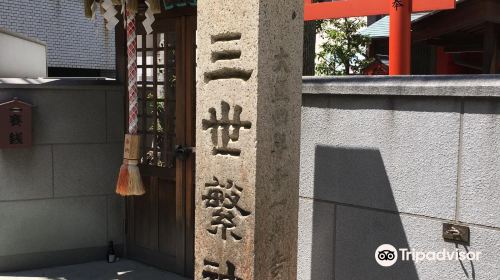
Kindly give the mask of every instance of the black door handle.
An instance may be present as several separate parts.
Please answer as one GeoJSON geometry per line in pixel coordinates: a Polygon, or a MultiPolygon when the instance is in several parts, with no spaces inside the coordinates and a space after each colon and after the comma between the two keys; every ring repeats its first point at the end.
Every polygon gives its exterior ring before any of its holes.
{"type": "Polygon", "coordinates": [[[175,157],[178,159],[184,160],[187,159],[188,156],[195,152],[195,149],[192,147],[188,147],[181,145],[176,145],[174,151],[175,157]]]}

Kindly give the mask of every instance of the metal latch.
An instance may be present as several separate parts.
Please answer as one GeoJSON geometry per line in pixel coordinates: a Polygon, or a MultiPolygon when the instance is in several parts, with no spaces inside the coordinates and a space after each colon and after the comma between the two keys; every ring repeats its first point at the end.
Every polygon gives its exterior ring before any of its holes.
{"type": "Polygon", "coordinates": [[[176,158],[184,160],[188,158],[187,157],[193,153],[195,153],[195,147],[188,147],[181,145],[176,145],[174,151],[175,156],[176,158]]]}
{"type": "Polygon", "coordinates": [[[470,229],[469,227],[460,225],[446,223],[444,224],[443,225],[443,238],[447,241],[451,242],[469,244],[470,242],[470,229]]]}

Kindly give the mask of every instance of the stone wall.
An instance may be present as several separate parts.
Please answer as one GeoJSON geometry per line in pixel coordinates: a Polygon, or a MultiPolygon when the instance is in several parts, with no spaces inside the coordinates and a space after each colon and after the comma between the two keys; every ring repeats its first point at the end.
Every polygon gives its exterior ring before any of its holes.
{"type": "Polygon", "coordinates": [[[390,77],[306,78],[304,84],[302,120],[301,169],[299,239],[299,279],[500,279],[500,80],[499,76],[429,77],[390,77]],[[456,245],[460,251],[481,251],[482,255],[478,261],[445,261],[399,262],[389,268],[383,268],[375,262],[374,254],[378,246],[387,243],[399,248],[410,248],[423,251],[456,250],[455,244],[443,242],[441,225],[446,222],[458,222],[469,226],[471,231],[471,246],[456,245]]]}
{"type": "Polygon", "coordinates": [[[62,81],[10,79],[0,85],[0,103],[13,97],[34,104],[34,146],[30,149],[0,150],[0,271],[23,269],[92,260],[105,258],[107,242],[112,239],[120,248],[123,243],[124,206],[122,199],[114,194],[117,173],[122,160],[123,123],[123,90],[113,82],[99,81],[62,81]]]}
{"type": "MultiPolygon", "coordinates": [[[[360,78],[305,78],[304,83],[302,130],[298,279],[498,279],[500,272],[500,152],[500,79],[495,76],[464,77],[360,78]],[[481,260],[472,262],[447,261],[441,262],[398,263],[390,268],[379,267],[374,260],[374,250],[383,243],[426,251],[455,250],[455,245],[442,240],[442,223],[456,221],[469,225],[471,230],[471,243],[467,250],[482,252],[481,260]]],[[[34,148],[27,150],[0,150],[0,271],[103,258],[107,240],[122,244],[123,201],[114,195],[115,175],[121,161],[123,129],[123,105],[121,89],[107,81],[65,81],[0,79],[0,102],[15,96],[34,104],[34,148]]]]}
{"type": "Polygon", "coordinates": [[[115,41],[114,31],[106,30],[103,19],[99,14],[98,8],[96,21],[85,18],[83,0],[19,0],[17,1],[0,1],[0,27],[47,43],[48,51],[48,67],[81,68],[111,70],[115,70],[115,41]]]}

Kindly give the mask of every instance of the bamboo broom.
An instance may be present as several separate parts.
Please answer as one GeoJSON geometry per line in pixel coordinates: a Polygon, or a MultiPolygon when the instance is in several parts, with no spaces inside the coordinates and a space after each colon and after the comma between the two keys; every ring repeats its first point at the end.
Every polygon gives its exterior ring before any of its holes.
{"type": "Polygon", "coordinates": [[[135,19],[135,14],[125,9],[127,42],[128,68],[128,83],[129,105],[129,134],[125,135],[124,152],[124,160],[120,170],[116,190],[117,193],[123,196],[144,195],[145,191],[138,165],[139,161],[140,137],[138,134],[138,106],[137,83],[137,55],[136,51],[137,45],[137,41],[135,19]]]}

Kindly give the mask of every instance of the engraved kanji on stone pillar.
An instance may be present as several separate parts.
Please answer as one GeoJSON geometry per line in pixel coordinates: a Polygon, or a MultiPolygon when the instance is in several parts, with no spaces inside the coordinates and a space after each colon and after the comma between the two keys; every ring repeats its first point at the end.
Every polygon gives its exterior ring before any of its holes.
{"type": "Polygon", "coordinates": [[[212,262],[207,260],[204,260],[204,269],[202,273],[202,279],[207,280],[243,280],[243,279],[236,276],[236,268],[234,264],[229,261],[226,262],[227,269],[227,273],[221,272],[220,264],[216,262],[212,262]]]}
{"type": "Polygon", "coordinates": [[[197,122],[195,222],[195,279],[232,279],[236,280],[269,279],[296,279],[298,200],[298,190],[301,108],[303,0],[206,0],[198,2],[197,58],[197,122]]]}
{"type": "Polygon", "coordinates": [[[223,240],[227,240],[227,232],[229,231],[234,240],[240,240],[244,238],[236,233],[238,224],[236,220],[242,220],[242,218],[251,214],[250,212],[245,210],[238,205],[243,189],[239,187],[231,180],[227,180],[227,184],[221,184],[217,177],[213,177],[213,182],[205,184],[206,188],[206,193],[201,196],[205,202],[205,207],[212,209],[212,219],[208,228],[207,231],[213,235],[217,235],[220,229],[220,235],[223,240]]]}
{"type": "Polygon", "coordinates": [[[202,120],[203,129],[206,130],[211,129],[212,142],[214,146],[213,151],[213,155],[217,154],[239,156],[241,152],[240,148],[229,147],[229,142],[235,143],[239,140],[240,134],[240,129],[251,129],[251,122],[247,121],[241,121],[240,118],[243,108],[239,105],[235,105],[233,111],[233,119],[229,118],[230,105],[226,102],[222,100],[221,105],[221,118],[217,119],[217,109],[213,108],[209,108],[210,118],[202,120]],[[219,135],[219,128],[221,128],[220,136],[219,135]]]}

